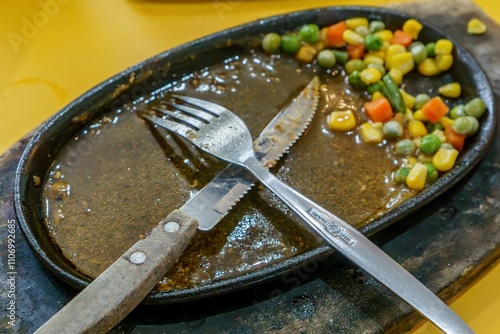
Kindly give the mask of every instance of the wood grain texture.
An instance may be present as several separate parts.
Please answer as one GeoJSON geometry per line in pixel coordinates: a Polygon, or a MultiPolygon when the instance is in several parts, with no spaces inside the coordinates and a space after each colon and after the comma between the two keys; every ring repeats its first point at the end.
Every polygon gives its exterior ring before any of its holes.
{"type": "Polygon", "coordinates": [[[198,221],[181,211],[175,210],[169,215],[143,239],[134,245],[105,271],[38,330],[37,334],[65,333],[69,334],[82,333],[106,333],[120,321],[138,305],[153,288],[180,256],[195,234],[198,226],[198,221]],[[172,222],[177,223],[178,230],[172,230],[167,232],[164,228],[165,224],[171,224],[172,222]],[[146,256],[138,261],[133,258],[134,254],[140,254],[146,256]]]}

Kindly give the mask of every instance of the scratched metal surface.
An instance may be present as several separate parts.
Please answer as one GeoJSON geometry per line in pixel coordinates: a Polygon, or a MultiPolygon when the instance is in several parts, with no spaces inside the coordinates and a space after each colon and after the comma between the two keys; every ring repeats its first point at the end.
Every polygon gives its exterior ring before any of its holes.
{"type": "MultiPolygon", "coordinates": [[[[140,307],[115,328],[111,333],[258,333],[262,332],[289,333],[360,333],[400,332],[413,326],[421,318],[402,302],[377,283],[340,258],[334,257],[308,263],[290,273],[258,287],[224,296],[184,304],[140,307]]],[[[484,160],[469,176],[437,201],[421,210],[404,222],[393,226],[374,237],[375,242],[432,290],[445,300],[450,300],[500,256],[500,190],[496,186],[500,181],[500,137],[496,136],[495,142],[484,160]]],[[[435,2],[414,4],[396,4],[395,8],[427,18],[464,43],[479,60],[492,80],[498,103],[500,90],[499,44],[500,28],[468,0],[441,0],[437,6],[435,2]],[[465,32],[467,17],[476,16],[488,21],[489,31],[485,36],[468,36],[465,32]]],[[[31,333],[68,301],[75,292],[53,279],[37,260],[17,228],[16,232],[17,288],[17,325],[15,333],[31,333]]],[[[7,298],[6,277],[8,271],[6,259],[7,223],[15,217],[12,202],[12,183],[17,162],[28,140],[29,135],[0,157],[0,253],[2,257],[0,264],[0,281],[4,284],[0,297],[3,305],[7,298]]],[[[1,317],[0,328],[6,328],[8,318],[1,317]]]]}

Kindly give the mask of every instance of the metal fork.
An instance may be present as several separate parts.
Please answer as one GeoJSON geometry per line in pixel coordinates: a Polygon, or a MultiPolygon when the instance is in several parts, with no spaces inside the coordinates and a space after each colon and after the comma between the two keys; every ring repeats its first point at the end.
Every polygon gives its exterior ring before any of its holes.
{"type": "Polygon", "coordinates": [[[242,166],[251,172],[263,184],[284,202],[297,215],[328,243],[404,300],[443,331],[447,333],[473,333],[472,329],[459,318],[447,305],[420,282],[361,233],[350,225],[307,198],[278,179],[259,163],[255,156],[252,144],[252,137],[245,123],[236,115],[224,107],[214,103],[192,97],[172,95],[175,100],[164,102],[170,108],[155,108],[163,117],[144,115],[142,116],[153,123],[183,137],[207,153],[231,163],[242,166]]]}

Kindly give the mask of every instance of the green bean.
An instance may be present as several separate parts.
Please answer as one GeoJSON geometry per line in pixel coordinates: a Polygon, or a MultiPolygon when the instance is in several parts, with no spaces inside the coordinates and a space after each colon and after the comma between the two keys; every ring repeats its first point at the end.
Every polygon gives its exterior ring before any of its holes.
{"type": "Polygon", "coordinates": [[[326,68],[332,68],[336,63],[336,59],[335,55],[332,51],[328,49],[323,49],[325,50],[320,51],[317,57],[318,63],[321,67],[326,68]]]}
{"type": "Polygon", "coordinates": [[[404,131],[402,125],[397,121],[389,121],[385,123],[384,124],[382,130],[384,137],[388,138],[389,139],[393,139],[398,138],[402,136],[404,131]]]}
{"type": "Polygon", "coordinates": [[[484,113],[486,109],[486,107],[484,101],[480,98],[474,98],[474,99],[466,103],[464,112],[468,115],[476,118],[480,118],[484,113]]]}
{"type": "Polygon", "coordinates": [[[422,93],[415,96],[415,110],[419,110],[431,99],[430,96],[424,93],[422,93]]]}
{"type": "Polygon", "coordinates": [[[370,33],[374,34],[375,33],[386,29],[385,23],[381,21],[375,20],[373,21],[371,21],[369,25],[369,29],[370,33]]]}
{"type": "Polygon", "coordinates": [[[451,119],[455,119],[462,116],[466,116],[465,110],[465,106],[463,105],[457,105],[450,110],[449,115],[451,119]]]}
{"type": "Polygon", "coordinates": [[[292,33],[288,34],[286,34],[281,37],[281,49],[284,53],[292,55],[296,54],[300,48],[301,44],[299,39],[297,35],[292,33]]]}
{"type": "Polygon", "coordinates": [[[427,170],[427,173],[426,182],[429,183],[433,182],[438,179],[438,171],[436,168],[432,163],[428,162],[424,162],[423,165],[426,166],[427,170]]]}
{"type": "Polygon", "coordinates": [[[332,50],[336,58],[336,60],[339,64],[344,65],[346,64],[349,59],[349,56],[347,52],[345,51],[336,50],[332,50]]]}
{"type": "Polygon", "coordinates": [[[263,50],[267,53],[271,54],[275,54],[279,53],[280,49],[281,41],[281,36],[276,33],[269,33],[264,36],[264,37],[261,45],[263,50]]]}
{"type": "Polygon", "coordinates": [[[431,155],[435,153],[441,146],[441,142],[438,136],[434,134],[427,134],[421,139],[420,143],[419,148],[421,152],[427,155],[431,155]]]}
{"type": "Polygon", "coordinates": [[[365,67],[363,60],[359,59],[350,59],[345,65],[345,69],[347,73],[347,74],[351,74],[352,72],[357,71],[361,72],[365,67]]]}
{"type": "Polygon", "coordinates": [[[402,96],[400,92],[399,87],[388,74],[383,76],[382,80],[384,83],[386,88],[381,91],[384,96],[388,99],[391,105],[395,111],[405,114],[406,112],[406,105],[402,96]],[[385,90],[385,95],[384,93],[385,90]]]}
{"type": "Polygon", "coordinates": [[[367,50],[372,51],[379,51],[383,44],[383,42],[382,38],[376,35],[372,34],[365,36],[365,45],[367,50]]]}
{"type": "Polygon", "coordinates": [[[406,184],[406,180],[411,170],[411,168],[409,167],[402,167],[395,171],[394,174],[393,178],[396,184],[406,184]]]}
{"type": "Polygon", "coordinates": [[[318,25],[314,24],[307,24],[303,26],[302,26],[299,31],[299,39],[307,43],[312,44],[318,42],[320,39],[320,31],[318,25]]]}
{"type": "Polygon", "coordinates": [[[442,131],[444,129],[441,123],[440,122],[436,123],[428,122],[426,126],[428,133],[431,133],[435,131],[436,130],[440,130],[442,131]]]}
{"type": "Polygon", "coordinates": [[[409,156],[414,154],[416,147],[415,143],[412,140],[408,139],[403,139],[398,141],[395,145],[395,152],[401,155],[409,156]]]}

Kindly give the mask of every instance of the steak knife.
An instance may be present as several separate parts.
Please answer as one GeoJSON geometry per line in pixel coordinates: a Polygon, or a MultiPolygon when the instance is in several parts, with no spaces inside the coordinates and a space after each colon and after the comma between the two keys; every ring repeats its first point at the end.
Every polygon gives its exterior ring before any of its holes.
{"type": "MultiPolygon", "coordinates": [[[[224,217],[231,208],[253,185],[254,179],[245,169],[234,165],[229,165],[193,197],[180,208],[172,212],[147,234],[145,238],[137,242],[106,270],[35,332],[39,334],[66,333],[99,333],[108,331],[136,307],[175,263],[195,235],[196,229],[210,230],[224,217]]],[[[301,135],[311,122],[318,105],[319,79],[315,76],[289,105],[279,112],[254,142],[257,157],[264,166],[271,167],[301,135]]]]}

